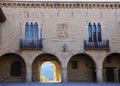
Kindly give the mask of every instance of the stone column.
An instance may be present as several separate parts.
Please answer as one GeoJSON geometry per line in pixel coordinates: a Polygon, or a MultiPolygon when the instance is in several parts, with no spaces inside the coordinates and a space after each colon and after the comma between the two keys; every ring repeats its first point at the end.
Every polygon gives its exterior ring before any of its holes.
{"type": "Polygon", "coordinates": [[[119,82],[119,68],[115,68],[117,69],[114,69],[114,80],[115,82],[119,82]]]}
{"type": "Polygon", "coordinates": [[[96,74],[97,72],[97,82],[103,82],[103,71],[102,67],[97,67],[96,74]]]}
{"type": "Polygon", "coordinates": [[[32,82],[32,67],[31,66],[27,66],[26,69],[26,82],[32,82]]]}
{"type": "Polygon", "coordinates": [[[68,81],[67,76],[67,68],[62,68],[62,82],[67,82],[68,81]]]}

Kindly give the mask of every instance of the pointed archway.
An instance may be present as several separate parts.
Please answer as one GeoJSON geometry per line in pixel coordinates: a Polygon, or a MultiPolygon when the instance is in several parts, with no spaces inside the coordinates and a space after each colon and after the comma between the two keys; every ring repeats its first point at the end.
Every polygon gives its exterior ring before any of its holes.
{"type": "Polygon", "coordinates": [[[109,55],[104,59],[103,66],[103,77],[105,82],[119,82],[120,74],[119,76],[120,72],[119,74],[120,62],[120,54],[116,53],[113,53],[109,55]]]}
{"type": "Polygon", "coordinates": [[[96,81],[96,67],[95,69],[96,66],[94,62],[89,55],[83,54],[79,54],[75,55],[69,60],[68,65],[67,72],[68,70],[68,81],[71,82],[91,82],[96,81]]]}
{"type": "Polygon", "coordinates": [[[26,71],[26,66],[25,62],[22,57],[17,54],[13,53],[9,53],[2,55],[0,58],[0,82],[24,82],[25,81],[26,71]]]}
{"type": "MultiPolygon", "coordinates": [[[[55,82],[61,82],[61,65],[57,57],[51,54],[42,54],[38,56],[37,56],[32,65],[32,80],[34,81],[38,81],[43,82],[41,81],[48,82],[50,81],[55,82]],[[42,77],[41,74],[41,69],[43,64],[47,62],[51,62],[52,63],[54,67],[53,74],[53,80],[51,80],[47,77],[46,76],[44,80],[40,78],[42,77]]],[[[48,67],[49,67],[49,65],[45,65],[48,67]]],[[[47,72],[47,73],[51,74],[48,72],[47,72]]]]}

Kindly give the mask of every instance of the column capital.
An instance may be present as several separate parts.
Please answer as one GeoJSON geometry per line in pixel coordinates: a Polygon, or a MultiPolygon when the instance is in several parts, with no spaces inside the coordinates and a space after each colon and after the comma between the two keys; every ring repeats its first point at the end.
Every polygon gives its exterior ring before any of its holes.
{"type": "Polygon", "coordinates": [[[66,67],[62,67],[62,70],[66,70],[67,72],[67,68],[66,67]]]}
{"type": "Polygon", "coordinates": [[[101,68],[97,67],[96,70],[103,70],[103,68],[101,68]]]}

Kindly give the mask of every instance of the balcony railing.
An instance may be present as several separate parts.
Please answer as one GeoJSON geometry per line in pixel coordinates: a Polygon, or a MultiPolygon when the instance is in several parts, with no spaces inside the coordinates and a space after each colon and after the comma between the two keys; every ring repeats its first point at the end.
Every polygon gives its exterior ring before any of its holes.
{"type": "Polygon", "coordinates": [[[21,39],[20,42],[20,49],[23,50],[31,50],[35,49],[38,50],[42,49],[42,39],[36,40],[31,40],[21,39]]]}
{"type": "Polygon", "coordinates": [[[84,49],[107,49],[108,51],[109,47],[109,40],[102,40],[101,42],[95,41],[97,42],[91,41],[91,42],[87,40],[85,40],[84,43],[84,49]]]}

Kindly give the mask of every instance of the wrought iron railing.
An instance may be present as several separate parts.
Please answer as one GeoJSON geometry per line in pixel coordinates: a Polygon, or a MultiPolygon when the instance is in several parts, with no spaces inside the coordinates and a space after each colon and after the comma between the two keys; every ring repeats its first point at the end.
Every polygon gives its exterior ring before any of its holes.
{"type": "Polygon", "coordinates": [[[37,49],[39,49],[37,50],[42,49],[42,39],[36,40],[31,40],[21,39],[20,42],[20,49],[22,50],[26,50],[37,49]]]}
{"type": "Polygon", "coordinates": [[[84,43],[84,49],[109,49],[109,40],[102,40],[101,42],[95,41],[91,41],[85,40],[84,43]]]}

